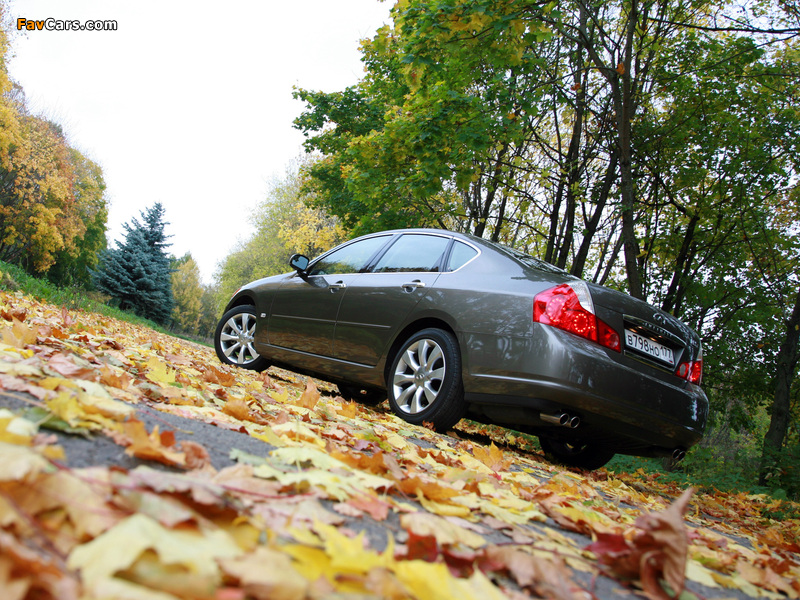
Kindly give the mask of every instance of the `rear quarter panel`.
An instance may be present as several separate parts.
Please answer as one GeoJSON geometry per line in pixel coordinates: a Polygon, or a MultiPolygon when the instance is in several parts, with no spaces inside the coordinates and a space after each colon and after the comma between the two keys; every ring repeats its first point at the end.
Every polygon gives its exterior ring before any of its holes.
{"type": "Polygon", "coordinates": [[[458,271],[442,274],[436,285],[419,305],[416,313],[441,311],[447,314],[459,339],[464,369],[465,386],[469,387],[469,381],[474,375],[502,371],[512,374],[523,366],[519,357],[529,355],[531,348],[533,298],[539,292],[563,281],[569,281],[569,276],[537,272],[489,249],[483,249],[481,256],[458,271]]]}

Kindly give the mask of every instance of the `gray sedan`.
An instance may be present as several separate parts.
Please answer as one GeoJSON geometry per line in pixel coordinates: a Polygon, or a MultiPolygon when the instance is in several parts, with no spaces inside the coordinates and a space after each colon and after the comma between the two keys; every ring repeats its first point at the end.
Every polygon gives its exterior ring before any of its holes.
{"type": "Polygon", "coordinates": [[[214,335],[217,354],[222,362],[257,371],[275,364],[337,383],[344,397],[374,404],[388,399],[393,411],[406,421],[446,431],[464,417],[538,435],[545,453],[564,464],[589,469],[601,467],[617,453],[680,458],[703,436],[709,405],[701,386],[703,357],[698,335],[678,319],[628,295],[578,279],[540,260],[479,238],[443,230],[419,229],[388,231],[361,237],[336,247],[312,261],[300,254],[291,257],[292,272],[251,282],[237,291],[230,301],[214,335]]]}

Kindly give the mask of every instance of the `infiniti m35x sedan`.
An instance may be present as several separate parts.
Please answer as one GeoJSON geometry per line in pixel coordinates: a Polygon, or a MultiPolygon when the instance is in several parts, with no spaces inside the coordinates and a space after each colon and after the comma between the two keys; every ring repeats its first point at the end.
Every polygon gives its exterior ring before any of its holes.
{"type": "Polygon", "coordinates": [[[222,362],[257,371],[274,364],[336,383],[343,397],[374,405],[388,398],[393,412],[410,423],[431,425],[445,432],[464,417],[537,435],[546,454],[564,464],[589,469],[601,467],[617,453],[680,458],[704,434],[709,402],[701,387],[703,357],[698,335],[676,318],[628,295],[578,279],[542,261],[476,237],[442,230],[419,229],[389,231],[360,237],[339,246],[313,260],[298,254],[290,259],[291,273],[261,279],[239,288],[229,303],[215,333],[216,352],[222,362]]]}

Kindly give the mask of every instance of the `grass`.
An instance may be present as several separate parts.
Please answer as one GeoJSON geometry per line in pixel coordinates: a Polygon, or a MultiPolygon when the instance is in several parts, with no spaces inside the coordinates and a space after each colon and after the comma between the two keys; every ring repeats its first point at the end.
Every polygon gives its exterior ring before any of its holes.
{"type": "Polygon", "coordinates": [[[75,287],[61,288],[48,281],[31,276],[18,266],[0,261],[0,290],[11,292],[22,292],[40,301],[64,307],[70,310],[78,310],[100,314],[134,324],[144,326],[169,335],[176,335],[175,332],[169,331],[159,324],[134,314],[106,304],[103,297],[98,294],[75,287]]]}

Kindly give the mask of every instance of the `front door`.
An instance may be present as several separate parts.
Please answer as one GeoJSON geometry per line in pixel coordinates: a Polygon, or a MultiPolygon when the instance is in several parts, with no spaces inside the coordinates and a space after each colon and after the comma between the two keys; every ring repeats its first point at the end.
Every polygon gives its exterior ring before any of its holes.
{"type": "Polygon", "coordinates": [[[347,293],[340,305],[334,336],[334,357],[344,360],[372,366],[376,364],[403,324],[419,302],[433,287],[440,274],[443,256],[451,238],[435,234],[409,233],[401,236],[378,261],[369,273],[365,273],[350,283],[347,293]]]}
{"type": "Polygon", "coordinates": [[[341,301],[345,297],[352,282],[360,276],[360,272],[368,262],[390,239],[390,235],[379,235],[353,242],[324,255],[310,265],[307,274],[297,274],[287,279],[275,294],[267,329],[268,343],[271,345],[323,356],[332,356],[335,324],[341,301]]]}

